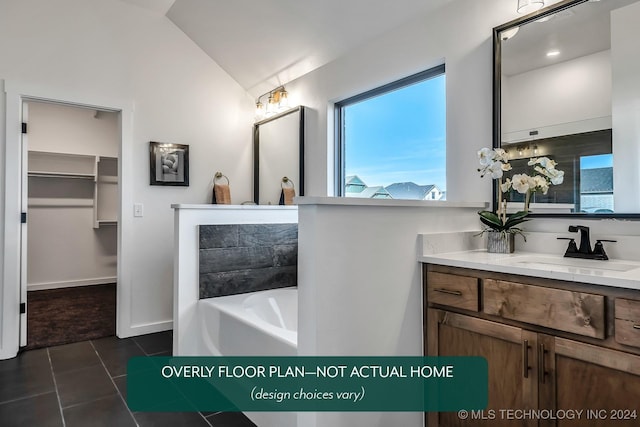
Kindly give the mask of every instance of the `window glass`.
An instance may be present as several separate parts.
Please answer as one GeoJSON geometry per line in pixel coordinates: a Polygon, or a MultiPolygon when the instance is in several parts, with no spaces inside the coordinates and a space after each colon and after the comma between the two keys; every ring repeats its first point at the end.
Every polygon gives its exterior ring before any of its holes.
{"type": "Polygon", "coordinates": [[[444,200],[446,196],[446,114],[444,65],[352,98],[337,104],[338,148],[339,155],[338,194],[347,197],[387,199],[444,200]]]}

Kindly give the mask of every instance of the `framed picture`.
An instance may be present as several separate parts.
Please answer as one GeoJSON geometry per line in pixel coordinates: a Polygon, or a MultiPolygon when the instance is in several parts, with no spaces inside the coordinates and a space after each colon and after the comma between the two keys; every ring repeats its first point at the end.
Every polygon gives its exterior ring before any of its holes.
{"type": "Polygon", "coordinates": [[[155,142],[151,141],[149,149],[150,151],[150,185],[179,186],[189,186],[189,145],[155,142]]]}

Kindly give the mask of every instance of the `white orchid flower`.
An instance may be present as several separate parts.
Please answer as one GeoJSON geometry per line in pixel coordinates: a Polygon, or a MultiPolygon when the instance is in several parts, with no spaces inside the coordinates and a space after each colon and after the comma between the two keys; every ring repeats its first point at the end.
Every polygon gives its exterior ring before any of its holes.
{"type": "Polygon", "coordinates": [[[495,160],[500,160],[498,161],[506,162],[508,161],[508,157],[507,153],[504,149],[500,148],[496,148],[493,150],[495,154],[495,160]]]}
{"type": "Polygon", "coordinates": [[[544,159],[546,159],[546,163],[547,164],[543,165],[547,170],[554,169],[557,164],[558,163],[551,159],[549,159],[545,157],[544,159]]]}
{"type": "Polygon", "coordinates": [[[485,147],[486,148],[483,148],[477,152],[480,163],[483,166],[489,166],[492,161],[493,161],[495,157],[495,153],[494,151],[490,149],[485,147]]]}
{"type": "Polygon", "coordinates": [[[508,192],[512,185],[511,179],[510,178],[506,178],[505,182],[500,186],[501,192],[504,193],[508,192]]]}
{"type": "Polygon", "coordinates": [[[512,178],[512,188],[518,192],[518,193],[525,194],[529,191],[530,187],[530,177],[525,174],[515,174],[512,178]]]}
{"type": "Polygon", "coordinates": [[[547,193],[549,189],[549,183],[545,177],[538,175],[536,175],[533,179],[533,180],[535,191],[540,191],[544,194],[548,194],[547,193]]]}
{"type": "Polygon", "coordinates": [[[503,174],[502,163],[500,162],[493,162],[488,168],[488,172],[490,172],[493,179],[497,179],[502,178],[503,174]]]}
{"type": "Polygon", "coordinates": [[[559,185],[563,183],[564,177],[564,171],[557,171],[556,169],[557,174],[553,177],[551,177],[551,183],[554,185],[559,185]]]}
{"type": "Polygon", "coordinates": [[[512,170],[512,168],[511,164],[507,163],[503,163],[501,166],[502,170],[506,172],[512,170]]]}

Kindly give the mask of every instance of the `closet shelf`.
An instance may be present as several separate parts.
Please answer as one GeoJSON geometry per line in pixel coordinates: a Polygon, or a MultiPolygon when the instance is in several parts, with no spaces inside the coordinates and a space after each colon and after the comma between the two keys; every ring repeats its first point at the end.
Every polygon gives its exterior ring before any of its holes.
{"type": "Polygon", "coordinates": [[[40,171],[29,171],[28,174],[29,177],[52,178],[62,178],[79,179],[96,180],[96,174],[90,174],[70,172],[62,172],[40,171]]]}
{"type": "MultiPolygon", "coordinates": [[[[119,192],[118,179],[118,157],[35,151],[28,151],[28,176],[43,178],[65,178],[87,180],[93,183],[92,199],[87,206],[93,208],[93,227],[98,228],[104,226],[117,226],[119,192]]],[[[84,203],[80,205],[63,201],[55,201],[55,199],[36,201],[32,196],[29,200],[29,206],[40,207],[84,207],[84,203]]],[[[68,186],[69,182],[54,182],[53,185],[68,186]]],[[[44,185],[44,181],[37,181],[32,184],[44,185]]],[[[83,191],[88,190],[85,186],[81,186],[83,191]]],[[[72,200],[77,198],[68,198],[72,200]]]]}

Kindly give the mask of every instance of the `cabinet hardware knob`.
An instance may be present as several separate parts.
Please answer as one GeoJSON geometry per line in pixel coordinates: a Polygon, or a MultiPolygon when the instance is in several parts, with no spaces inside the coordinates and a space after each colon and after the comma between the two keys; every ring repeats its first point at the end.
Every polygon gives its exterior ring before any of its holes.
{"type": "Polygon", "coordinates": [[[523,368],[523,376],[524,378],[528,378],[528,374],[530,369],[531,369],[529,365],[529,348],[530,350],[529,341],[524,339],[522,348],[523,368]]]}
{"type": "Polygon", "coordinates": [[[451,295],[460,296],[462,296],[462,292],[445,289],[434,289],[434,291],[451,295]]]}

